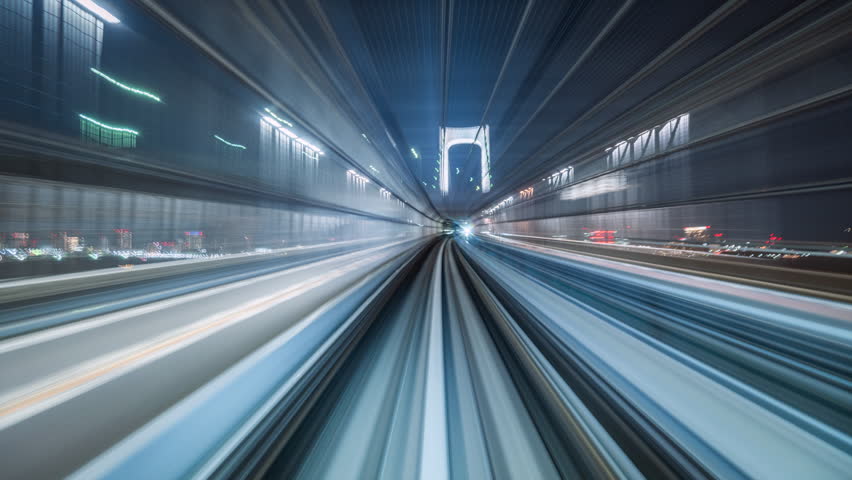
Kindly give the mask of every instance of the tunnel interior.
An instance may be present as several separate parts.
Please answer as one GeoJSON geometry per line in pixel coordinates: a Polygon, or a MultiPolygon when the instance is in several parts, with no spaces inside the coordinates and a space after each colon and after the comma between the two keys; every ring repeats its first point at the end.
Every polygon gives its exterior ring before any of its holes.
{"type": "Polygon", "coordinates": [[[572,2],[553,0],[5,0],[0,3],[0,478],[552,479],[848,478],[852,468],[852,162],[852,2],[828,0],[611,0],[572,2]]]}

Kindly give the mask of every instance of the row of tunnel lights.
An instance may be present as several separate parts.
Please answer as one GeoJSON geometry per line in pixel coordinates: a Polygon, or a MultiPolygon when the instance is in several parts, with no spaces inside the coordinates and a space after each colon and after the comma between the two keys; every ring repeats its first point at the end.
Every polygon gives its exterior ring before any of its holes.
{"type": "MultiPolygon", "coordinates": [[[[301,138],[293,132],[282,125],[283,124],[293,129],[293,124],[278,116],[268,108],[263,109],[268,115],[263,116],[264,120],[286,136],[319,155],[325,155],[321,149],[301,138]]],[[[91,71],[105,80],[120,88],[137,95],[145,97],[158,103],[162,103],[162,99],[156,94],[125,84],[92,67],[91,71]]],[[[103,20],[109,23],[121,23],[118,18],[92,0],[75,0],[79,4],[103,20]]],[[[83,114],[79,114],[80,118],[107,130],[139,136],[139,131],[128,128],[109,125],[83,114]]],[[[246,150],[246,146],[229,141],[217,134],[213,134],[213,138],[230,147],[246,150]]],[[[350,169],[347,173],[360,181],[369,183],[369,179],[350,169]]],[[[380,194],[387,199],[393,195],[385,188],[380,188],[380,194]]],[[[410,151],[416,159],[420,158],[417,151],[411,146],[410,151]]],[[[370,164],[370,168],[376,173],[380,172],[370,164]]],[[[369,142],[366,134],[362,133],[362,137],[369,142]]]]}
{"type": "Polygon", "coordinates": [[[323,151],[314,145],[301,138],[290,130],[284,127],[281,123],[285,124],[292,128],[293,124],[277,116],[273,111],[268,108],[264,108],[264,111],[270,114],[262,116],[265,122],[266,122],[294,141],[304,146],[310,150],[320,155],[324,155],[323,151]]]}
{"type": "MultiPolygon", "coordinates": [[[[124,83],[93,67],[89,70],[104,80],[117,87],[123,90],[159,103],[163,103],[161,97],[155,94],[133,86],[124,83]]],[[[78,114],[80,118],[89,122],[103,129],[120,133],[126,133],[135,136],[141,135],[139,131],[130,128],[111,125],[105,123],[84,114],[78,114]]],[[[246,150],[246,146],[229,141],[217,134],[212,134],[213,138],[226,145],[237,149],[246,150]]]]}
{"type": "MultiPolygon", "coordinates": [[[[607,153],[614,150],[618,150],[621,146],[626,144],[636,138],[642,138],[650,135],[652,130],[669,125],[677,121],[682,117],[688,114],[684,114],[666,122],[663,126],[658,126],[640,133],[636,136],[620,141],[613,146],[605,149],[607,153]]],[[[540,179],[543,182],[547,182],[551,183],[556,180],[567,174],[569,175],[569,180],[573,172],[573,167],[567,167],[556,172],[545,178],[540,179]]],[[[483,211],[484,214],[489,215],[511,202],[512,196],[483,211]]],[[[534,187],[531,186],[519,192],[521,199],[531,198],[534,193],[534,187]]]]}
{"type": "MultiPolygon", "coordinates": [[[[290,138],[317,154],[324,155],[323,151],[314,145],[306,141],[291,131],[281,125],[282,122],[292,128],[293,124],[281,118],[268,108],[263,108],[269,115],[262,116],[265,121],[276,128],[290,138]]],[[[93,73],[117,87],[134,94],[145,97],[158,103],[162,103],[162,99],[155,94],[123,83],[95,68],[89,68],[93,73]]],[[[119,127],[106,124],[87,115],[79,114],[81,118],[107,130],[139,136],[139,131],[124,127],[119,127]]],[[[245,150],[246,146],[229,141],[217,134],[213,134],[213,138],[230,147],[245,150]]]]}
{"type": "MultiPolygon", "coordinates": [[[[642,138],[651,134],[651,131],[662,126],[657,126],[651,129],[642,132],[635,137],[631,137],[626,140],[622,140],[611,147],[604,149],[607,153],[617,149],[631,141],[635,138],[642,138]]],[[[552,183],[554,180],[559,179],[564,175],[568,174],[570,178],[573,173],[573,167],[566,167],[545,178],[540,179],[544,182],[552,183]]],[[[512,197],[509,197],[488,209],[482,211],[489,216],[512,201],[512,197]]],[[[531,198],[534,193],[534,187],[531,186],[519,192],[521,199],[531,198]]],[[[686,114],[682,114],[674,119],[667,121],[662,127],[669,125],[678,120],[686,114]]]]}
{"type": "MultiPolygon", "coordinates": [[[[267,107],[263,109],[271,116],[264,116],[265,120],[277,128],[290,138],[300,143],[310,150],[320,155],[325,154],[321,149],[299,137],[291,131],[283,127],[279,122],[283,123],[292,128],[293,124],[279,117],[267,107]]],[[[129,92],[149,99],[162,104],[162,98],[153,93],[124,83],[93,67],[90,71],[117,87],[129,92]]],[[[115,24],[121,22],[118,18],[92,0],[75,0],[79,5],[106,22],[115,24]]],[[[78,114],[81,118],[107,130],[139,136],[139,132],[133,129],[109,125],[84,114],[78,114]]],[[[213,138],[228,146],[244,150],[247,148],[243,145],[229,141],[214,133],[213,138]]]]}
{"type": "MultiPolygon", "coordinates": [[[[269,115],[262,118],[267,122],[293,140],[319,155],[325,155],[322,150],[301,138],[290,130],[284,127],[282,123],[293,129],[293,124],[277,116],[268,107],[264,109],[269,115]]],[[[92,72],[118,87],[138,95],[146,97],[161,104],[161,98],[153,93],[125,84],[94,68],[91,68],[92,72]]],[[[109,23],[121,23],[118,18],[92,0],[76,0],[76,2],[103,20],[109,23]]],[[[81,118],[107,130],[130,134],[136,136],[140,135],[138,131],[128,128],[109,125],[82,114],[78,114],[81,118]]],[[[246,146],[229,141],[217,134],[213,134],[213,138],[230,147],[246,151],[246,146]]],[[[415,148],[411,147],[410,150],[415,159],[420,159],[419,155],[415,148]]],[[[358,178],[367,181],[365,177],[355,173],[358,178]]],[[[369,143],[368,137],[362,132],[362,137],[369,143]]],[[[376,172],[375,167],[369,166],[376,172]]],[[[472,176],[469,182],[473,182],[472,176]]],[[[481,189],[477,185],[476,190],[481,189]]],[[[437,188],[432,184],[433,189],[437,188]]]]}
{"type": "MultiPolygon", "coordinates": [[[[305,141],[292,132],[283,127],[280,122],[293,129],[293,124],[277,116],[268,108],[264,110],[271,116],[264,119],[292,139],[299,142],[309,149],[321,155],[325,154],[319,148],[305,141]]],[[[77,3],[108,23],[121,23],[118,18],[92,0],[76,0],[77,3]]],[[[159,103],[163,102],[160,97],[152,93],[122,83],[92,67],[93,72],[113,84],[132,93],[146,97],[159,103]]],[[[101,127],[109,130],[138,135],[140,133],[132,129],[108,125],[81,114],[80,117],[101,127]]],[[[246,146],[229,141],[214,133],[213,137],[227,146],[245,150],[246,146]]],[[[421,157],[413,146],[409,149],[416,160],[421,157]]],[[[364,132],[361,136],[368,142],[370,141],[364,132]]]]}
{"type": "MultiPolygon", "coordinates": [[[[491,207],[482,211],[483,214],[487,215],[491,215],[498,210],[507,206],[514,201],[514,196],[509,196],[491,207]]],[[[543,183],[545,181],[551,182],[573,171],[573,167],[566,167],[554,173],[547,177],[542,179],[543,183]]],[[[527,199],[532,197],[534,193],[534,186],[530,186],[520,191],[519,195],[522,200],[527,199]]]]}
{"type": "MultiPolygon", "coordinates": [[[[269,115],[262,115],[263,120],[291,139],[297,142],[318,155],[325,155],[321,149],[300,137],[283,125],[291,128],[295,127],[292,123],[280,117],[267,107],[263,110],[269,115]]],[[[96,68],[89,68],[92,72],[108,82],[119,88],[129,92],[149,99],[162,104],[162,98],[155,94],[119,81],[96,68]]],[[[75,0],[79,4],[103,20],[109,23],[120,23],[120,20],[108,11],[91,0],[75,0]]],[[[84,114],[79,114],[80,118],[106,130],[138,136],[139,132],[133,129],[109,125],[84,114]]],[[[229,141],[217,134],[213,134],[213,138],[226,145],[237,149],[246,150],[246,146],[229,141]]],[[[351,169],[346,172],[356,180],[365,183],[369,183],[369,179],[351,169]]],[[[388,199],[393,198],[393,194],[387,189],[380,187],[379,192],[382,197],[388,199]]],[[[411,151],[415,158],[420,158],[417,152],[412,146],[411,151]]],[[[370,169],[378,174],[379,170],[369,164],[370,169]]],[[[366,134],[362,133],[362,137],[369,143],[366,134]]]]}

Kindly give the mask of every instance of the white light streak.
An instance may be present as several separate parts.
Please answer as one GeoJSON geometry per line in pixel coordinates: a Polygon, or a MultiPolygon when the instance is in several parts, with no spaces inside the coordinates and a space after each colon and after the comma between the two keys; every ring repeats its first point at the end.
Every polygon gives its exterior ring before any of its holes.
{"type": "Polygon", "coordinates": [[[278,130],[283,133],[290,138],[296,140],[300,139],[299,138],[295,133],[283,127],[279,127],[278,130]]]}
{"type": "Polygon", "coordinates": [[[103,20],[109,23],[120,23],[120,20],[108,11],[102,7],[98,5],[92,0],[76,0],[77,3],[91,12],[103,20]]]}
{"type": "Polygon", "coordinates": [[[300,139],[296,141],[298,141],[307,148],[317,153],[320,153],[321,151],[319,148],[303,140],[300,139]]]}
{"type": "Polygon", "coordinates": [[[123,89],[139,95],[147,97],[152,99],[157,102],[161,102],[160,97],[148,92],[126,85],[116,80],[94,68],[89,68],[92,72],[100,76],[111,83],[123,89]]]}
{"type": "Polygon", "coordinates": [[[292,131],[284,127],[280,122],[283,122],[292,127],[292,124],[278,117],[267,108],[266,111],[273,116],[262,115],[261,118],[282,133],[291,139],[299,143],[308,149],[319,155],[324,155],[324,152],[318,147],[301,138],[292,131]]]}
{"type": "Polygon", "coordinates": [[[291,123],[279,117],[272,111],[268,108],[264,108],[265,111],[278,121],[282,123],[287,125],[292,128],[294,125],[291,123]]]}
{"type": "Polygon", "coordinates": [[[139,132],[128,128],[110,126],[102,123],[94,119],[82,114],[79,114],[80,117],[103,128],[113,131],[129,133],[133,135],[139,135],[139,132]]]}
{"type": "Polygon", "coordinates": [[[262,116],[263,120],[280,130],[280,129],[284,128],[283,127],[278,121],[273,118],[269,116],[262,116]]]}
{"type": "Polygon", "coordinates": [[[213,137],[225,144],[232,147],[245,150],[246,148],[245,146],[238,144],[232,143],[226,140],[219,136],[214,134],[213,137]]]}
{"type": "Polygon", "coordinates": [[[347,173],[350,177],[362,182],[366,183],[370,183],[370,180],[366,177],[361,175],[355,171],[351,169],[346,171],[348,172],[347,173]]]}

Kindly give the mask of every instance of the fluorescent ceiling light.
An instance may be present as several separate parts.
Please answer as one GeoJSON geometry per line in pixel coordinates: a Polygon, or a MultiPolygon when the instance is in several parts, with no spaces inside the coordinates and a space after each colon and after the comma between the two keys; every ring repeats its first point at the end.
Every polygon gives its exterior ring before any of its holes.
{"type": "Polygon", "coordinates": [[[77,3],[91,12],[103,20],[109,23],[120,23],[120,20],[108,11],[102,7],[98,5],[92,0],[76,0],[77,3]]]}

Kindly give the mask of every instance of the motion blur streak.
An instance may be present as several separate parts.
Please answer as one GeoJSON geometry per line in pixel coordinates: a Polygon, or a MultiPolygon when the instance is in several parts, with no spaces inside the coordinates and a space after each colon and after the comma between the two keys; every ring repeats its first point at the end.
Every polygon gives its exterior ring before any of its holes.
{"type": "Polygon", "coordinates": [[[569,2],[554,0],[5,0],[0,3],[0,478],[177,479],[189,478],[353,479],[848,479],[852,470],[852,166],[852,2],[844,0],[605,0],[569,2]]]}

